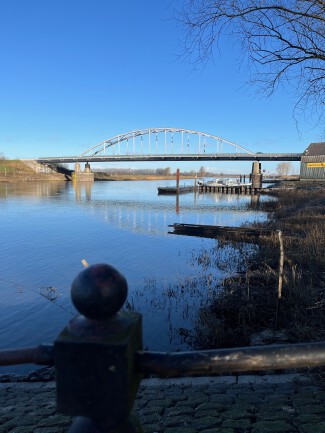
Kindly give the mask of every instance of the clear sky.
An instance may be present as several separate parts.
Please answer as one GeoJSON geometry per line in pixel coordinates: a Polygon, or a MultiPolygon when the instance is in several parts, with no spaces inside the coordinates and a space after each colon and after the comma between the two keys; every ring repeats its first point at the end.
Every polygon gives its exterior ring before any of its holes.
{"type": "Polygon", "coordinates": [[[173,19],[175,8],[181,4],[182,0],[127,0],[123,2],[104,0],[2,0],[0,7],[0,150],[9,158],[30,158],[43,156],[78,155],[88,148],[115,135],[133,130],[158,127],[172,127],[196,130],[220,136],[254,151],[267,152],[301,152],[312,142],[324,140],[321,127],[312,128],[301,120],[299,132],[292,115],[295,99],[281,90],[268,100],[260,97],[254,89],[245,86],[247,76],[238,63],[239,49],[229,41],[223,40],[213,60],[204,67],[194,68],[180,57],[183,50],[184,29],[173,19]]]}

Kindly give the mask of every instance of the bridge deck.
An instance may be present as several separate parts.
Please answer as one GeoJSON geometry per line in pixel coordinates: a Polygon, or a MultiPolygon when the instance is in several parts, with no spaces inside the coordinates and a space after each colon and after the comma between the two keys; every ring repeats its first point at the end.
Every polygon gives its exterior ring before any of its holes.
{"type": "Polygon", "coordinates": [[[221,153],[219,154],[167,154],[145,155],[111,155],[107,156],[103,155],[99,156],[75,156],[43,157],[35,159],[39,163],[62,163],[91,162],[111,162],[154,161],[300,161],[302,154],[300,153],[259,153],[255,154],[235,153],[221,153]]]}

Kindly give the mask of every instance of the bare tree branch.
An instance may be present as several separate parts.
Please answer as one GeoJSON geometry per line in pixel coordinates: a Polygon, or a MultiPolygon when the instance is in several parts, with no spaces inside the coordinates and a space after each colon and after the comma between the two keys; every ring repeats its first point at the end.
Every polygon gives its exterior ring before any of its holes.
{"type": "Polygon", "coordinates": [[[325,0],[184,0],[184,5],[179,17],[186,30],[185,57],[196,63],[206,63],[212,55],[214,49],[223,34],[232,36],[236,42],[240,42],[244,56],[246,56],[249,63],[255,67],[255,72],[251,77],[251,82],[259,85],[261,89],[269,95],[273,93],[280,83],[289,84],[291,89],[295,92],[298,102],[293,112],[303,112],[310,107],[317,113],[319,122],[325,122],[325,0]]]}

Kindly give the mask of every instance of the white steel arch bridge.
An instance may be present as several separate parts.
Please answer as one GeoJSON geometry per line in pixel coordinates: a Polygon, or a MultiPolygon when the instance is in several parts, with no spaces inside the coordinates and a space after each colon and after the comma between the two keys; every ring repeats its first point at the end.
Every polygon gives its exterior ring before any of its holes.
{"type": "Polygon", "coordinates": [[[248,161],[261,160],[278,160],[287,161],[300,160],[302,154],[296,153],[271,154],[269,153],[254,152],[238,144],[215,135],[199,131],[179,128],[152,128],[148,129],[135,130],[112,137],[88,149],[78,156],[63,156],[38,158],[37,161],[41,163],[80,162],[90,162],[137,161],[183,161],[236,160],[248,161]]]}
{"type": "Polygon", "coordinates": [[[236,153],[239,151],[250,154],[255,154],[247,149],[230,141],[217,136],[202,132],[193,130],[176,128],[152,128],[150,129],[136,130],[117,135],[102,142],[82,153],[81,156],[89,156],[113,154],[120,154],[120,153],[133,155],[140,154],[187,154],[224,153],[224,147],[236,153]]]}

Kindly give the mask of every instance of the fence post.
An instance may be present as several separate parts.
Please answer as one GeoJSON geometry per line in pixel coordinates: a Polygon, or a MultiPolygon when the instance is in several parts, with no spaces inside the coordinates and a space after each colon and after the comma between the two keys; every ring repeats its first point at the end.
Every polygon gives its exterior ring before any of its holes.
{"type": "Polygon", "coordinates": [[[78,417],[70,428],[70,433],[103,433],[115,431],[124,432],[133,432],[142,428],[130,415],[140,382],[141,376],[135,372],[135,353],[142,348],[142,330],[140,313],[120,311],[127,297],[127,281],[115,268],[105,264],[89,266],[74,278],[71,288],[72,302],[81,314],[72,320],[54,342],[54,356],[56,372],[58,409],[61,413],[78,417]]]}

